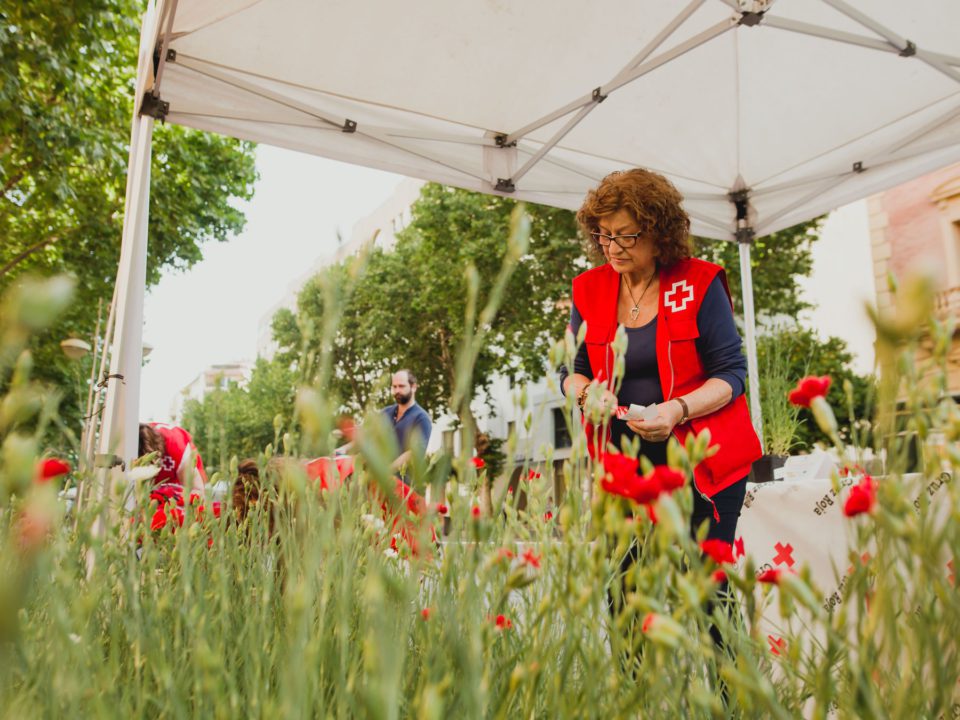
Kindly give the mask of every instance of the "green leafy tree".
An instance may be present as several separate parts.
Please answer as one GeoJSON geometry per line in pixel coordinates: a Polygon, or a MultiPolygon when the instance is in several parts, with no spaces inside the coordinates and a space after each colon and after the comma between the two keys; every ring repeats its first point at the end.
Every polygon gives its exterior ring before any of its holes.
{"type": "MultiPolygon", "coordinates": [[[[0,0],[0,290],[26,275],[74,274],[78,279],[76,301],[58,323],[33,339],[38,379],[67,388],[81,386],[76,395],[85,397],[82,387],[90,369],[71,366],[59,350],[59,341],[72,334],[89,340],[94,332],[99,300],[106,306],[111,300],[119,255],[140,18],[142,3],[135,0],[78,0],[69,4],[47,0],[25,3],[0,0]]],[[[210,240],[223,241],[243,228],[244,216],[234,201],[251,197],[256,174],[251,144],[158,123],[154,134],[147,276],[148,286],[157,282],[164,268],[186,269],[201,258],[201,245],[210,240]]],[[[78,428],[81,402],[72,403],[70,391],[61,411],[70,426],[78,428]]]]}
{"type": "MultiPolygon", "coordinates": [[[[435,416],[451,411],[458,351],[465,334],[467,288],[464,274],[469,265],[477,268],[480,303],[487,296],[504,260],[515,201],[428,183],[413,206],[411,224],[399,233],[395,248],[372,250],[364,263],[351,260],[331,268],[307,284],[298,299],[298,313],[280,312],[274,320],[275,337],[291,359],[302,351],[306,358],[319,356],[319,330],[332,297],[337,299],[341,321],[339,333],[333,345],[333,389],[347,407],[358,409],[372,403],[387,404],[387,394],[373,395],[393,369],[409,366],[419,378],[418,401],[435,416]]],[[[542,377],[550,341],[560,336],[569,318],[570,281],[574,274],[587,267],[572,212],[543,206],[527,205],[532,229],[528,251],[518,262],[474,368],[474,393],[488,390],[495,374],[519,380],[542,377]]]]}
{"type": "MultiPolygon", "coordinates": [[[[809,276],[812,269],[812,244],[819,239],[819,232],[824,218],[820,217],[757,239],[751,248],[751,264],[756,314],[771,317],[782,315],[793,318],[810,305],[801,299],[798,278],[809,276]]],[[[739,249],[738,244],[694,237],[695,256],[720,264],[725,268],[734,303],[735,315],[743,316],[739,249]]]]}
{"type": "Polygon", "coordinates": [[[185,403],[182,422],[194,439],[209,471],[218,468],[225,472],[232,457],[236,455],[240,459],[259,456],[267,445],[276,441],[278,432],[282,433],[291,428],[296,380],[294,371],[286,364],[277,360],[269,361],[261,358],[257,360],[248,383],[242,387],[233,382],[225,389],[218,389],[206,395],[202,401],[190,400],[185,403]]]}

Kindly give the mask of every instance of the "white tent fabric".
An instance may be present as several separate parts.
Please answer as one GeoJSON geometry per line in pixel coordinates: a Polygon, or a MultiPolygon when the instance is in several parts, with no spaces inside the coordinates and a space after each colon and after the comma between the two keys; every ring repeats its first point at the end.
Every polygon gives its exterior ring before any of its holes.
{"type": "MultiPolygon", "coordinates": [[[[586,191],[612,170],[640,165],[666,174],[684,194],[695,234],[742,242],[748,353],[755,371],[749,260],[750,238],[781,229],[957,160],[960,156],[960,5],[956,0],[898,0],[607,0],[601,4],[570,0],[424,0],[413,5],[382,0],[156,0],[143,26],[144,45],[155,49],[141,113],[176,123],[467,188],[569,208],[578,207],[586,191]]],[[[112,367],[127,386],[112,385],[109,392],[136,395],[140,367],[112,367]]],[[[114,354],[136,334],[128,320],[118,323],[114,354]]],[[[122,264],[117,282],[143,286],[136,269],[122,264]]],[[[130,429],[136,424],[135,400],[121,413],[130,429]]],[[[146,242],[145,233],[124,232],[125,243],[146,242]]]]}

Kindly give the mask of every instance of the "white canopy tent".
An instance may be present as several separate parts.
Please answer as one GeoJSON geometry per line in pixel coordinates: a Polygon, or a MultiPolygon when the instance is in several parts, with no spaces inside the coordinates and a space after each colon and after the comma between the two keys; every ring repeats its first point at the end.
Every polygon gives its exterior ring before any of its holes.
{"type": "Polygon", "coordinates": [[[684,194],[695,234],[740,243],[753,414],[759,418],[750,265],[750,241],[958,160],[960,154],[960,4],[954,0],[779,0],[607,0],[599,4],[566,0],[424,0],[415,5],[377,0],[155,0],[144,15],[122,252],[118,274],[113,351],[99,449],[128,459],[136,454],[151,136],[157,119],[471,189],[569,208],[577,208],[586,191],[612,170],[636,166],[651,168],[669,177],[684,194]]]}

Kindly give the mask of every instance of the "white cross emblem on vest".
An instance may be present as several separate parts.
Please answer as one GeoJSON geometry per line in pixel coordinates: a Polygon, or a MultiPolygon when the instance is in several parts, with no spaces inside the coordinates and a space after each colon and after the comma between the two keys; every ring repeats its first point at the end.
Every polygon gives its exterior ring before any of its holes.
{"type": "Polygon", "coordinates": [[[680,280],[673,283],[670,289],[664,296],[664,304],[670,308],[673,312],[683,311],[694,298],[694,292],[693,287],[684,280],[680,280]]]}

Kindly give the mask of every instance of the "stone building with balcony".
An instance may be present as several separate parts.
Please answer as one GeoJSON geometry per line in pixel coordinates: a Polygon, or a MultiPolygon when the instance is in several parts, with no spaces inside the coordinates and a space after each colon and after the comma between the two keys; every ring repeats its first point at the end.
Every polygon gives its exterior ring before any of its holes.
{"type": "MultiPolygon", "coordinates": [[[[888,273],[901,280],[912,272],[928,273],[936,284],[937,291],[935,311],[941,319],[960,316],[960,163],[908,182],[870,198],[868,202],[871,241],[878,308],[882,310],[891,306],[893,299],[887,283],[888,273]]],[[[948,392],[960,402],[960,325],[955,330],[948,360],[948,392]]],[[[921,358],[931,349],[921,346],[921,358]]]]}

